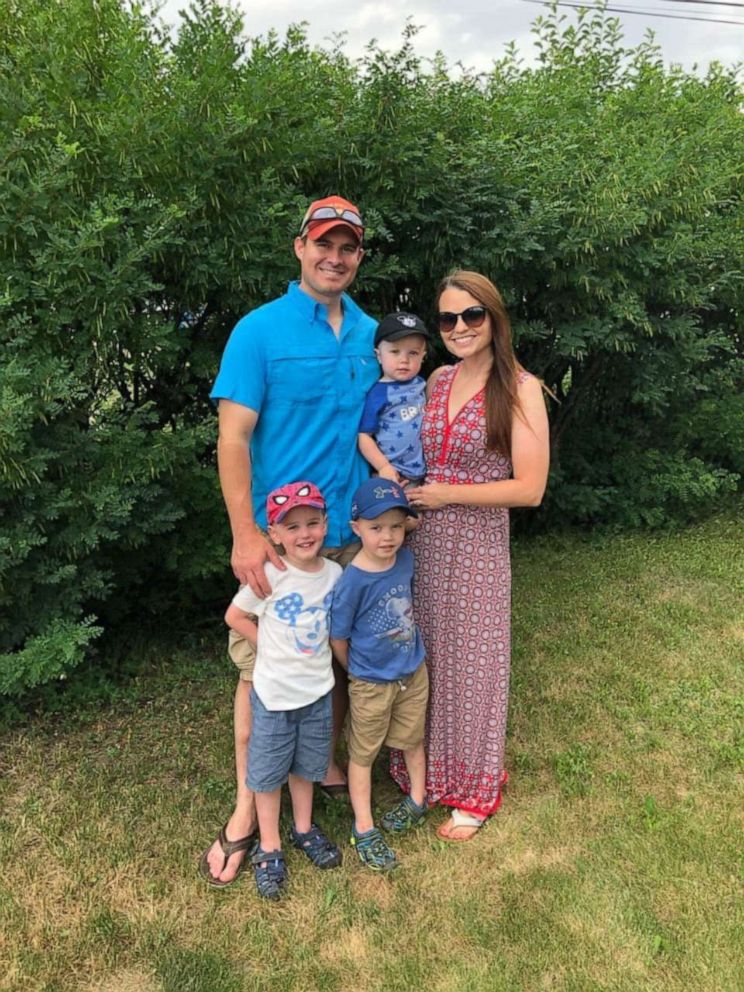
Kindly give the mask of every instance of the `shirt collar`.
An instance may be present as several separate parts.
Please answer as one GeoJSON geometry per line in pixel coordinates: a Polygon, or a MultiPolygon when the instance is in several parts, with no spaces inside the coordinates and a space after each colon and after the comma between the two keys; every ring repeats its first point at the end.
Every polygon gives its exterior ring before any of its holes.
{"type": "MultiPolygon", "coordinates": [[[[300,288],[299,281],[293,281],[288,284],[287,296],[295,307],[310,320],[318,320],[327,321],[327,304],[320,303],[300,288]]],[[[360,312],[359,308],[348,294],[343,293],[341,298],[343,311],[343,323],[344,327],[349,323],[354,324],[360,312]]]]}

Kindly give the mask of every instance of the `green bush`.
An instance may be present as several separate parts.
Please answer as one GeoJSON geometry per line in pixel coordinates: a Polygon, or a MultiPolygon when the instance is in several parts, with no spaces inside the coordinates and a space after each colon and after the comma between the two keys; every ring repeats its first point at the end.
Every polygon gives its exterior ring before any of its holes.
{"type": "Polygon", "coordinates": [[[0,513],[0,693],[13,694],[61,675],[81,661],[100,632],[166,618],[181,630],[205,600],[229,590],[228,535],[213,464],[214,416],[207,397],[228,332],[240,314],[282,291],[296,269],[290,243],[308,197],[339,191],[358,201],[368,221],[368,254],[354,294],[375,315],[405,305],[431,319],[436,281],[456,264],[484,271],[503,289],[513,316],[520,357],[561,400],[552,406],[553,471],[546,503],[528,525],[598,524],[658,526],[699,516],[734,489],[744,468],[741,341],[744,256],[741,192],[744,132],[736,73],[715,65],[704,78],[663,66],[653,45],[624,50],[616,22],[601,13],[580,13],[572,26],[561,28],[555,12],[536,23],[543,57],[536,68],[524,68],[513,49],[486,75],[452,74],[442,58],[430,64],[416,57],[411,26],[397,52],[371,46],[362,60],[352,63],[341,48],[312,49],[301,32],[246,40],[237,13],[206,0],[192,4],[175,41],[160,31],[154,15],[112,0],[0,0],[0,513]]]}

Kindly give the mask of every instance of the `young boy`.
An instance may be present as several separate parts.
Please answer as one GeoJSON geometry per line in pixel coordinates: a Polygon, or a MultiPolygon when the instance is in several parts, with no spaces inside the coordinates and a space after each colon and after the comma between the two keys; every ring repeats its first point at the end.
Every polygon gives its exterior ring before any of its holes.
{"type": "Polygon", "coordinates": [[[403,312],[396,312],[385,317],[378,325],[374,341],[376,354],[382,369],[382,377],[368,392],[360,424],[358,442],[360,451],[380,477],[403,483],[407,481],[418,483],[424,479],[425,467],[420,431],[425,399],[425,380],[418,374],[425,356],[429,333],[423,322],[415,315],[403,312]]]}
{"type": "Polygon", "coordinates": [[[267,899],[281,898],[288,876],[279,834],[281,786],[288,780],[293,812],[292,842],[321,870],[341,865],[341,852],[312,821],[313,783],[324,779],[329,761],[332,729],[331,693],[334,683],[328,634],[328,615],[334,586],[342,571],[339,565],[319,556],[327,530],[325,501],[315,485],[304,480],[274,489],[267,498],[268,534],[275,543],[284,546],[285,572],[267,562],[265,571],[273,592],[260,600],[247,585],[240,588],[226,614],[226,623],[257,647],[251,699],[252,724],[246,785],[255,793],[260,842],[252,857],[258,893],[267,899]],[[260,617],[258,627],[248,615],[260,617]]]}
{"type": "Polygon", "coordinates": [[[383,744],[403,751],[411,785],[410,794],[381,818],[381,825],[388,831],[401,832],[421,823],[426,814],[424,728],[428,694],[428,680],[421,637],[412,615],[411,587],[413,576],[413,555],[402,547],[407,516],[417,517],[399,483],[377,477],[369,479],[358,488],[352,504],[352,527],[363,545],[334,588],[331,616],[331,644],[334,654],[349,673],[350,716],[348,782],[354,817],[351,842],[363,864],[381,872],[396,867],[396,857],[374,824],[371,811],[371,768],[383,744]]]}

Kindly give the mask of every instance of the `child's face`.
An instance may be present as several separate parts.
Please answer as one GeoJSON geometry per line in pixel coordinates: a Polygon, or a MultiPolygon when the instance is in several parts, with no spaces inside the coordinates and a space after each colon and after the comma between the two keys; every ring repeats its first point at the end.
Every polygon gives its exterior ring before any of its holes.
{"type": "Polygon", "coordinates": [[[400,382],[406,381],[416,376],[419,372],[426,353],[426,343],[424,337],[418,333],[392,341],[382,340],[376,349],[376,353],[385,379],[400,382]]]}
{"type": "Polygon", "coordinates": [[[351,525],[354,532],[360,539],[365,552],[370,559],[379,564],[392,563],[405,538],[405,523],[407,514],[400,508],[392,508],[373,519],[361,519],[352,521],[351,525]]]}
{"type": "Polygon", "coordinates": [[[267,529],[273,542],[284,545],[287,560],[301,569],[316,560],[323,545],[327,529],[327,516],[322,510],[300,505],[290,510],[281,522],[272,525],[267,529]]]}

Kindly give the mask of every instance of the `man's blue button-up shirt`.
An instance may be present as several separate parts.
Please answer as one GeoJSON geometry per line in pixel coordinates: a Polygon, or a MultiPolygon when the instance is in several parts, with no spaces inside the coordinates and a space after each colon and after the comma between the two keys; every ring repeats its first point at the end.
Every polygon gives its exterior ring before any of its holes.
{"type": "Polygon", "coordinates": [[[227,343],[211,396],[213,400],[226,399],[256,410],[258,418],[250,446],[252,469],[252,497],[255,520],[266,528],[266,495],[277,486],[306,478],[316,483],[329,505],[327,546],[341,546],[354,538],[349,526],[351,499],[356,488],[369,474],[369,466],[358,451],[357,437],[365,396],[380,374],[372,343],[376,324],[344,293],[343,298],[343,322],[338,338],[328,322],[327,307],[306,294],[296,282],[289,285],[287,294],[249,313],[236,324],[227,343]]]}

